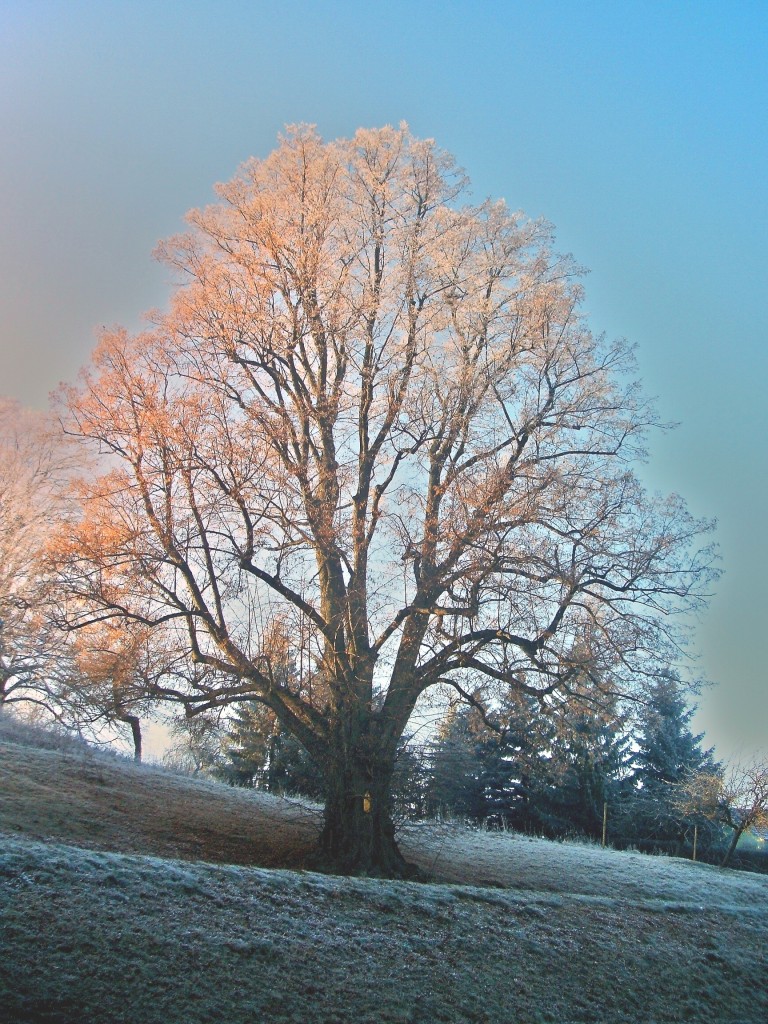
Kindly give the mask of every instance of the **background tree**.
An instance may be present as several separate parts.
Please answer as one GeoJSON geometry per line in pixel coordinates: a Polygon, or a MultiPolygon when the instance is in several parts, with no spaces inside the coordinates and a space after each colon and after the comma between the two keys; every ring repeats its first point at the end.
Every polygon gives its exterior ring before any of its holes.
{"type": "Polygon", "coordinates": [[[60,690],[61,681],[69,671],[69,655],[65,635],[57,629],[50,615],[52,578],[45,564],[45,544],[58,523],[68,521],[74,512],[68,483],[75,465],[73,449],[48,416],[24,408],[14,401],[0,398],[0,708],[13,706],[36,707],[59,719],[64,716],[60,690]]]}
{"type": "Polygon", "coordinates": [[[149,629],[135,621],[120,619],[97,623],[78,632],[71,645],[68,673],[59,680],[58,695],[65,709],[65,716],[69,724],[97,731],[103,726],[120,731],[126,726],[130,734],[135,762],[141,762],[143,743],[141,717],[148,712],[152,700],[151,696],[157,675],[166,675],[149,629]]]}
{"type": "Polygon", "coordinates": [[[747,763],[734,763],[716,771],[706,768],[693,772],[677,786],[676,800],[680,813],[690,817],[694,816],[703,817],[726,828],[732,834],[722,860],[723,868],[729,865],[741,837],[745,832],[759,828],[768,828],[768,763],[764,760],[757,759],[747,763]]]}
{"type": "Polygon", "coordinates": [[[163,764],[170,769],[193,775],[220,775],[229,781],[226,773],[228,767],[224,751],[227,736],[225,727],[221,723],[219,713],[201,713],[191,717],[174,717],[167,724],[171,741],[163,754],[163,764]]]}
{"type": "Polygon", "coordinates": [[[477,726],[483,733],[483,740],[478,749],[482,765],[484,819],[488,823],[529,832],[541,832],[543,818],[542,799],[551,776],[551,742],[553,734],[553,719],[535,695],[511,688],[500,700],[494,714],[476,718],[477,726]]]}
{"type": "Polygon", "coordinates": [[[227,728],[221,750],[223,762],[215,773],[235,785],[251,786],[275,793],[297,793],[313,798],[323,798],[323,780],[319,770],[296,738],[285,730],[274,712],[259,702],[249,702],[238,706],[227,728]]]}
{"type": "Polygon", "coordinates": [[[682,692],[679,680],[672,674],[664,673],[652,684],[639,715],[634,777],[636,792],[632,802],[631,821],[632,837],[638,841],[679,849],[695,825],[706,826],[706,818],[681,813],[676,788],[692,776],[718,776],[720,765],[714,760],[713,749],[702,750],[703,734],[694,735],[688,727],[695,711],[689,707],[682,692]]]}
{"type": "Polygon", "coordinates": [[[557,836],[573,833],[597,837],[601,834],[604,802],[611,802],[612,814],[623,811],[630,789],[631,740],[624,717],[606,695],[604,704],[586,701],[576,687],[559,706],[541,706],[535,697],[512,690],[493,712],[492,721],[471,705],[461,704],[451,709],[442,723],[430,752],[429,809],[431,813],[449,812],[478,822],[557,836]]]}
{"type": "Polygon", "coordinates": [[[485,734],[474,707],[465,703],[455,702],[448,709],[428,750],[428,776],[426,802],[427,815],[431,817],[453,816],[478,821],[484,818],[484,768],[481,750],[485,734]]]}
{"type": "Polygon", "coordinates": [[[728,865],[736,849],[739,840],[745,831],[768,827],[768,763],[764,760],[755,760],[750,763],[729,765],[723,774],[718,803],[720,810],[720,820],[732,830],[731,840],[722,862],[722,867],[728,865]]]}
{"type": "Polygon", "coordinates": [[[561,711],[549,755],[549,785],[547,791],[539,795],[539,812],[548,832],[554,831],[561,835],[571,832],[597,839],[602,835],[604,805],[609,805],[611,819],[623,819],[630,796],[631,778],[631,737],[627,730],[625,716],[609,702],[603,707],[576,702],[561,711]]]}
{"type": "Polygon", "coordinates": [[[266,706],[255,703],[244,703],[233,709],[234,713],[228,725],[221,748],[225,758],[221,771],[222,777],[232,785],[251,787],[259,785],[273,749],[277,741],[278,721],[275,714],[266,706]]]}
{"type": "Polygon", "coordinates": [[[417,741],[418,733],[407,733],[402,736],[398,745],[392,781],[392,796],[393,814],[396,821],[401,822],[407,820],[422,819],[428,816],[429,763],[429,754],[424,743],[417,741]]]}
{"type": "Polygon", "coordinates": [[[450,707],[429,750],[428,813],[435,814],[448,813],[477,822],[529,831],[539,830],[541,826],[541,798],[549,775],[548,746],[552,730],[551,720],[541,710],[535,697],[512,689],[501,700],[490,719],[479,710],[476,694],[474,704],[458,703],[450,707]]]}
{"type": "Polygon", "coordinates": [[[70,626],[105,616],[125,617],[174,633],[193,661],[217,674],[218,688],[188,686],[184,698],[189,712],[257,696],[298,739],[323,771],[327,801],[317,863],[341,871],[408,872],[394,839],[390,794],[399,741],[422,693],[444,682],[464,692],[486,682],[541,696],[560,692],[582,669],[573,653],[589,632],[597,659],[623,668],[615,683],[628,688],[680,658],[679,616],[700,603],[711,578],[710,553],[699,545],[700,530],[678,498],[651,499],[629,469],[655,416],[625,373],[633,366],[628,349],[593,337],[579,311],[581,292],[572,261],[551,254],[551,229],[493,202],[462,206],[467,184],[450,156],[402,127],[358,132],[352,140],[324,144],[312,128],[291,129],[270,158],[247,162],[210,209],[190,213],[191,232],[160,248],[182,277],[170,310],[142,335],[107,331],[78,387],[66,390],[70,428],[110,456],[110,470],[84,490],[84,518],[59,545],[60,570],[71,598],[70,626]],[[271,645],[277,621],[298,651],[300,686],[275,671],[271,645]]]}

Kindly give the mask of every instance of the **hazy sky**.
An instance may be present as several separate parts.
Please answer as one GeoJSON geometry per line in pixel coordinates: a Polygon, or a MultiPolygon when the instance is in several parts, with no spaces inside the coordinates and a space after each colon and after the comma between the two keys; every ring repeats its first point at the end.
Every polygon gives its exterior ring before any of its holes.
{"type": "Polygon", "coordinates": [[[245,157],[268,154],[285,123],[314,122],[326,139],[350,135],[356,128],[408,121],[416,135],[433,137],[466,167],[478,196],[504,197],[512,206],[554,222],[559,246],[589,269],[586,304],[594,330],[637,342],[641,375],[666,419],[681,423],[675,432],[657,438],[644,477],[651,489],[680,491],[697,515],[718,518],[724,576],[696,637],[704,671],[718,686],[702,694],[696,723],[723,756],[768,747],[768,680],[760,643],[768,624],[767,462],[768,284],[768,3],[724,0],[461,2],[188,2],[0,0],[0,393],[40,407],[60,380],[73,378],[93,347],[95,326],[119,322],[137,328],[142,312],[166,301],[169,274],[149,257],[157,239],[179,230],[185,210],[211,200],[213,182],[228,179],[245,157]]]}

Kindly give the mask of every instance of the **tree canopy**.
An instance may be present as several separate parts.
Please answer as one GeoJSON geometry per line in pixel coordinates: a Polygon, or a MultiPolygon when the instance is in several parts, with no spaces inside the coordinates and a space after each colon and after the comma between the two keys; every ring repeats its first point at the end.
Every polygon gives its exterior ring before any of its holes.
{"type": "Polygon", "coordinates": [[[105,331],[78,385],[63,392],[70,430],[93,442],[107,459],[104,474],[82,486],[82,521],[59,540],[55,557],[68,589],[70,626],[116,616],[151,627],[169,650],[187,656],[193,667],[185,680],[156,678],[153,693],[182,700],[190,714],[244,699],[260,700],[299,739],[324,771],[328,792],[321,860],[342,870],[405,871],[392,835],[389,792],[397,744],[421,694],[442,682],[470,694],[481,684],[564,698],[573,683],[629,691],[680,659],[686,615],[700,606],[712,577],[712,553],[680,498],[648,496],[631,469],[657,416],[632,378],[632,351],[592,335],[581,311],[582,292],[573,260],[553,253],[551,227],[512,211],[501,201],[470,202],[467,181],[451,157],[430,140],[416,140],[406,127],[358,131],[352,139],[325,144],[312,127],[291,128],[269,158],[247,161],[210,208],[189,213],[190,231],[163,244],[158,252],[180,275],[169,308],[135,337],[120,329],[105,331]]]}

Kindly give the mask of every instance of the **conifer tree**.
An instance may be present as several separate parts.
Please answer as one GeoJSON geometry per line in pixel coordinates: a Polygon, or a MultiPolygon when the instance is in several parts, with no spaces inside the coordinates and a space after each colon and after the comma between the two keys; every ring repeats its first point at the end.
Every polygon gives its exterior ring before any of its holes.
{"type": "Polygon", "coordinates": [[[632,829],[638,842],[647,842],[677,852],[696,823],[706,829],[706,818],[681,812],[677,798],[677,787],[689,778],[700,774],[717,775],[722,767],[714,760],[713,749],[702,749],[703,734],[694,734],[689,726],[696,709],[689,707],[682,693],[680,682],[671,672],[659,676],[654,682],[639,716],[634,778],[636,794],[633,800],[632,829]]]}
{"type": "Polygon", "coordinates": [[[434,817],[447,815],[474,820],[482,819],[482,770],[478,747],[477,732],[473,709],[468,704],[456,703],[451,706],[439,727],[436,738],[430,746],[429,757],[429,781],[427,787],[427,813],[434,817]]]}
{"type": "Polygon", "coordinates": [[[629,794],[631,762],[631,741],[624,718],[614,703],[596,707],[576,700],[573,705],[562,709],[557,721],[550,750],[550,787],[546,794],[539,794],[539,807],[545,823],[545,831],[558,834],[573,832],[595,838],[601,836],[604,806],[611,805],[613,814],[620,813],[629,794]]]}
{"type": "Polygon", "coordinates": [[[537,830],[540,825],[540,811],[537,800],[545,788],[544,778],[548,769],[546,758],[546,739],[550,725],[531,695],[510,691],[491,719],[483,717],[477,707],[462,703],[452,706],[442,724],[431,750],[431,772],[428,790],[431,814],[447,812],[478,822],[526,831],[537,830]]]}
{"type": "Polygon", "coordinates": [[[298,793],[318,799],[324,795],[322,777],[319,770],[297,739],[283,729],[275,713],[259,702],[247,702],[237,707],[223,745],[226,762],[218,769],[218,774],[234,785],[253,787],[272,792],[298,793]]]}

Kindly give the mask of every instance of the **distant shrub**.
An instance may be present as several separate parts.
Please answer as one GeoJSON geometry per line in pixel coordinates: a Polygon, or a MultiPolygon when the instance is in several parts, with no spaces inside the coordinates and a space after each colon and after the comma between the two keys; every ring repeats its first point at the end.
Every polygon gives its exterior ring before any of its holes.
{"type": "Polygon", "coordinates": [[[28,721],[10,711],[0,711],[0,742],[6,742],[45,749],[87,753],[94,749],[83,737],[55,723],[46,724],[28,721]]]}
{"type": "Polygon", "coordinates": [[[758,850],[743,850],[737,849],[728,866],[732,868],[766,874],[768,874],[768,851],[758,850]]]}

